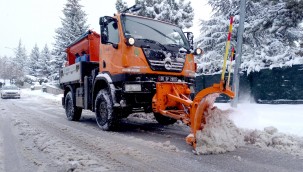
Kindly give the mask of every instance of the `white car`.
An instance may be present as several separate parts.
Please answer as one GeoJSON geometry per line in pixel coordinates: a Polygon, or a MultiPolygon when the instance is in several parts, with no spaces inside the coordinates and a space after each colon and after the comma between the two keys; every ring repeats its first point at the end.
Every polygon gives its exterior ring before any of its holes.
{"type": "Polygon", "coordinates": [[[10,86],[4,86],[2,87],[0,92],[1,96],[2,99],[7,98],[16,98],[20,99],[21,95],[21,91],[19,87],[18,89],[18,87],[13,85],[8,85],[10,86]]]}

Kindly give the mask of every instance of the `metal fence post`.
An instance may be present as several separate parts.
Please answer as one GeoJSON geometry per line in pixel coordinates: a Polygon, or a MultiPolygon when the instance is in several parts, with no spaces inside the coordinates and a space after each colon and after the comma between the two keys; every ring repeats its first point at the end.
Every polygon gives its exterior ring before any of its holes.
{"type": "Polygon", "coordinates": [[[244,29],[245,11],[246,10],[245,7],[246,3],[245,0],[240,0],[240,19],[238,33],[237,37],[236,56],[236,63],[234,68],[233,79],[233,90],[235,93],[235,97],[231,104],[233,108],[234,107],[237,107],[237,104],[239,100],[239,79],[240,81],[239,69],[241,62],[242,53],[242,49],[243,35],[244,29]]]}

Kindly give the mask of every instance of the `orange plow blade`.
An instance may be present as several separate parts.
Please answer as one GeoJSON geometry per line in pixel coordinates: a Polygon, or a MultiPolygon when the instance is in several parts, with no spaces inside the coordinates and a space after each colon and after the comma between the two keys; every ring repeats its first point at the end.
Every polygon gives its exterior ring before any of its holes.
{"type": "Polygon", "coordinates": [[[213,105],[216,99],[220,94],[224,94],[231,98],[234,98],[234,94],[229,87],[224,87],[223,81],[219,84],[215,84],[211,87],[209,87],[200,91],[196,96],[193,101],[192,108],[190,112],[190,117],[191,123],[190,128],[191,126],[191,133],[187,136],[186,140],[188,144],[194,145],[194,149],[196,146],[196,135],[197,131],[202,130],[206,122],[205,121],[204,115],[205,111],[209,108],[213,108],[213,105]]]}
{"type": "Polygon", "coordinates": [[[153,99],[153,111],[161,114],[168,117],[183,121],[187,125],[191,128],[190,134],[186,138],[186,142],[196,148],[196,135],[197,131],[202,130],[205,123],[204,113],[208,108],[212,108],[214,103],[216,99],[220,94],[224,94],[233,99],[234,95],[235,94],[231,91],[230,87],[225,85],[223,80],[218,84],[213,84],[213,86],[202,90],[197,94],[193,100],[189,100],[190,91],[188,87],[185,83],[157,83],[157,92],[153,99]]]}

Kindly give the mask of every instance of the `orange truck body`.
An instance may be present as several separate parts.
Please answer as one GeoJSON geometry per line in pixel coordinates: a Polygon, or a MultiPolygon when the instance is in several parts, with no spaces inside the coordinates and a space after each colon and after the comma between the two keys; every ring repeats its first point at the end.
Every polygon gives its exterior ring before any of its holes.
{"type": "Polygon", "coordinates": [[[60,84],[64,92],[62,103],[66,111],[66,115],[69,120],[80,120],[82,109],[87,109],[95,112],[97,123],[102,130],[110,130],[114,128],[117,120],[126,117],[131,113],[140,111],[149,112],[153,112],[157,121],[163,125],[173,124],[176,120],[180,120],[191,127],[191,133],[186,139],[189,144],[195,146],[196,142],[195,137],[196,131],[201,130],[204,119],[203,114],[206,109],[212,106],[215,95],[222,93],[227,95],[233,98],[233,93],[230,89],[223,81],[199,92],[195,98],[193,97],[194,93],[196,65],[194,59],[194,52],[185,36],[181,29],[176,26],[171,24],[142,17],[135,16],[127,14],[118,14],[112,17],[105,16],[100,18],[101,35],[93,31],[88,31],[76,41],[67,47],[66,51],[68,64],[60,72],[60,84]],[[89,61],[75,63],[76,55],[84,52],[89,55],[89,61]],[[169,34],[157,27],[167,27],[167,30],[172,31],[172,37],[168,36],[169,34]],[[159,42],[162,40],[177,42],[172,45],[159,42]],[[146,35],[147,30],[155,35],[146,35]],[[131,24],[127,25],[128,22],[138,26],[133,28],[131,24]],[[150,40],[157,36],[158,40],[150,40]],[[176,44],[183,41],[183,45],[176,44]],[[145,36],[150,39],[141,39],[145,36]],[[142,27],[140,31],[137,27],[142,27]],[[144,36],[136,36],[140,34],[144,36]]]}
{"type": "MultiPolygon", "coordinates": [[[[194,61],[194,54],[187,54],[184,62],[184,66],[182,71],[177,73],[175,72],[170,72],[156,71],[151,69],[147,61],[141,48],[132,46],[125,45],[125,40],[122,29],[122,26],[119,26],[119,39],[121,40],[118,44],[119,50],[115,49],[111,44],[107,45],[101,44],[100,46],[100,35],[93,31],[88,31],[89,34],[86,34],[72,44],[66,49],[68,66],[75,64],[76,54],[81,54],[82,51],[85,51],[90,57],[90,61],[95,62],[99,62],[99,64],[106,63],[106,67],[100,65],[99,71],[107,71],[114,75],[124,73],[140,73],[145,74],[164,75],[162,76],[171,75],[189,77],[195,78],[196,65],[194,61]]],[[[117,16],[113,18],[115,18],[118,20],[118,24],[121,25],[121,19],[117,16]]]]}
{"type": "MultiPolygon", "coordinates": [[[[65,108],[68,93],[72,94],[74,108],[83,109],[87,109],[95,112],[96,108],[96,100],[99,92],[104,89],[110,94],[113,105],[121,112],[127,113],[121,116],[125,117],[132,112],[141,110],[147,112],[152,112],[152,103],[156,93],[156,86],[157,82],[181,83],[192,91],[186,96],[194,95],[195,73],[196,67],[193,50],[191,50],[187,39],[181,29],[172,24],[143,17],[135,16],[127,14],[117,14],[112,17],[100,17],[101,35],[91,30],[84,34],[66,48],[67,60],[67,64],[60,72],[60,84],[64,92],[62,103],[65,108]],[[127,18],[130,22],[135,21],[135,24],[145,28],[135,33],[144,35],[145,30],[152,32],[158,37],[158,41],[165,40],[178,42],[182,41],[182,45],[164,45],[153,40],[142,40],[139,37],[135,39],[138,44],[131,45],[127,44],[128,38],[125,32],[136,30],[132,25],[126,26],[127,18]],[[117,43],[103,42],[106,37],[101,29],[105,28],[114,30],[116,37],[117,43]],[[168,28],[169,31],[179,36],[177,41],[161,32],[161,28],[157,28],[153,25],[159,25],[168,28]],[[89,61],[81,62],[76,63],[76,55],[84,52],[89,55],[89,61]],[[104,23],[109,24],[104,27],[104,23]],[[108,20],[107,23],[102,21],[108,20]],[[133,89],[140,89],[139,91],[133,89]]],[[[182,108],[180,104],[174,108],[182,108]]],[[[150,39],[154,36],[146,35],[150,39]]],[[[161,111],[157,111],[154,113],[161,113],[161,111]]]]}
{"type": "Polygon", "coordinates": [[[68,46],[66,50],[67,56],[67,61],[68,65],[72,65],[75,64],[76,54],[78,53],[79,55],[84,51],[88,54],[90,55],[90,61],[95,62],[99,62],[100,35],[97,33],[93,31],[90,30],[87,32],[81,37],[72,44],[68,46]]]}

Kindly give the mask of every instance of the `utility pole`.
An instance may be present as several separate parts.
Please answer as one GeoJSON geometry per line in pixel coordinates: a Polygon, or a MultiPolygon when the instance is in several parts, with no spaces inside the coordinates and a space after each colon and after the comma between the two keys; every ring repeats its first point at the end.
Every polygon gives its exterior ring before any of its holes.
{"type": "Polygon", "coordinates": [[[236,63],[234,68],[233,79],[233,90],[235,93],[235,97],[233,101],[232,102],[232,107],[237,107],[237,105],[239,98],[239,79],[240,81],[239,69],[241,62],[242,52],[242,48],[243,36],[244,28],[245,10],[246,10],[245,7],[246,3],[245,0],[240,0],[240,19],[238,33],[237,37],[236,56],[236,63]]]}

